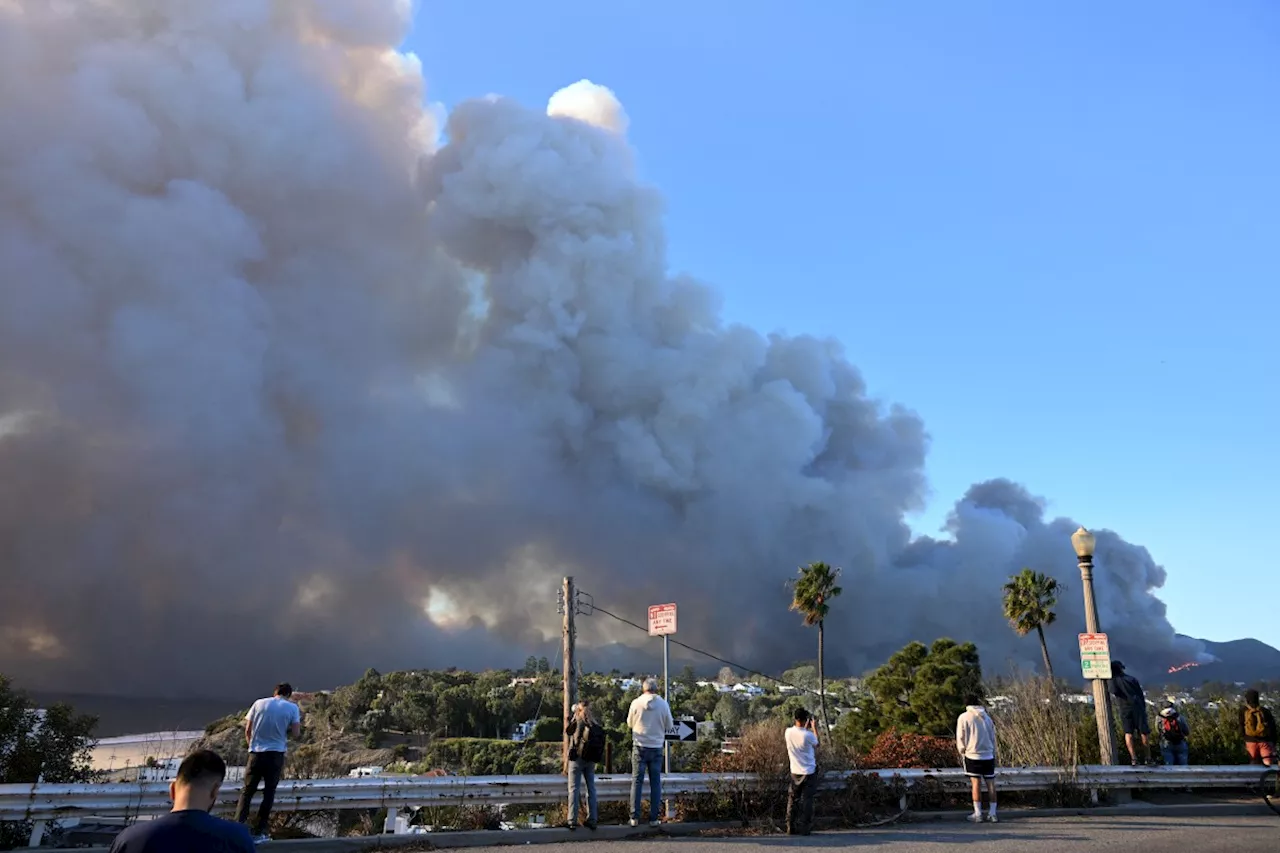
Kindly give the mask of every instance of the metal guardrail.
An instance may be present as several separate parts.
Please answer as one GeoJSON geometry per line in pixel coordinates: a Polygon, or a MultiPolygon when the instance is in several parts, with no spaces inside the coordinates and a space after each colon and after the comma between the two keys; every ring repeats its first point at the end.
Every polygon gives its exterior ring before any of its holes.
{"type": "MultiPolygon", "coordinates": [[[[366,808],[402,809],[431,804],[518,803],[550,803],[567,799],[566,778],[559,775],[440,777],[376,777],[282,781],[276,792],[275,810],[306,811],[366,808]]],[[[49,820],[72,817],[132,817],[165,814],[171,807],[167,783],[0,785],[0,820],[49,820]]],[[[998,785],[1005,790],[1042,790],[1065,782],[1087,789],[1245,787],[1257,783],[1261,769],[1250,766],[1143,767],[1088,765],[1075,768],[1009,768],[998,771],[998,785]]],[[[897,776],[909,789],[939,785],[945,790],[967,790],[969,782],[959,768],[859,771],[889,779],[897,776]]],[[[677,797],[714,791],[717,787],[751,781],[752,774],[665,774],[663,780],[664,794],[677,797]]],[[[597,775],[597,792],[601,801],[626,801],[630,792],[630,775],[597,775]]],[[[219,804],[225,808],[235,807],[239,785],[223,787],[219,804]]],[[[837,788],[850,773],[830,773],[822,786],[837,788]]]]}

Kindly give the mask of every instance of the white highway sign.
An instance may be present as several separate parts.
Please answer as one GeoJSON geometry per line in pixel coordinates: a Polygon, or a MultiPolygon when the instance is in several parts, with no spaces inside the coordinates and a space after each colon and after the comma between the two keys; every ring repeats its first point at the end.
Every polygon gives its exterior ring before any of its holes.
{"type": "Polygon", "coordinates": [[[677,608],[675,603],[653,605],[648,608],[648,631],[650,636],[658,636],[675,634],[677,626],[677,608]]]}
{"type": "Polygon", "coordinates": [[[1082,633],[1078,635],[1083,678],[1090,679],[1111,679],[1111,665],[1108,638],[1105,633],[1092,634],[1082,633]]]}

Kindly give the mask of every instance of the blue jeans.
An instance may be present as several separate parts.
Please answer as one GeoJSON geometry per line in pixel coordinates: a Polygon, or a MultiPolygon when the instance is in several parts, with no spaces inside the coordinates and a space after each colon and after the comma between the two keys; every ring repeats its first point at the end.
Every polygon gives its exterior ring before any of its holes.
{"type": "Polygon", "coordinates": [[[1188,765],[1189,748],[1187,741],[1183,741],[1175,744],[1166,743],[1162,745],[1162,752],[1165,765],[1188,765]]]}
{"type": "Polygon", "coordinates": [[[597,793],[595,782],[595,762],[575,760],[570,762],[570,768],[568,786],[569,799],[568,812],[568,822],[570,826],[578,824],[582,782],[585,780],[587,793],[589,818],[587,822],[593,826],[597,821],[598,809],[597,793]]]}
{"type": "Polygon", "coordinates": [[[649,777],[649,821],[654,822],[659,821],[661,797],[661,776],[663,760],[663,748],[633,747],[632,759],[633,771],[631,787],[631,819],[639,822],[642,799],[642,788],[646,771],[649,777]]]}

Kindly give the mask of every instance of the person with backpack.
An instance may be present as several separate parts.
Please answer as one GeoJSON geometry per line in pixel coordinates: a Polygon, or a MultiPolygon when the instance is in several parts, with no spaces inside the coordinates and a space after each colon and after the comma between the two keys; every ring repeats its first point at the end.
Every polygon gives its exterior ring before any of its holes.
{"type": "Polygon", "coordinates": [[[1165,765],[1179,765],[1184,766],[1189,764],[1189,747],[1188,740],[1190,733],[1188,723],[1180,715],[1176,707],[1170,704],[1159,712],[1160,720],[1159,726],[1160,744],[1165,765]]]}
{"type": "Polygon", "coordinates": [[[582,784],[585,780],[588,803],[588,818],[583,825],[592,830],[597,829],[598,805],[595,777],[596,764],[604,759],[605,745],[605,730],[592,714],[589,703],[584,700],[575,705],[573,716],[566,725],[565,732],[569,737],[568,810],[568,829],[575,830],[578,826],[582,784]]]}
{"type": "Polygon", "coordinates": [[[1277,763],[1277,732],[1275,720],[1271,710],[1260,705],[1260,693],[1254,688],[1245,692],[1245,705],[1240,712],[1240,723],[1244,738],[1245,747],[1251,763],[1271,766],[1277,763]]]}

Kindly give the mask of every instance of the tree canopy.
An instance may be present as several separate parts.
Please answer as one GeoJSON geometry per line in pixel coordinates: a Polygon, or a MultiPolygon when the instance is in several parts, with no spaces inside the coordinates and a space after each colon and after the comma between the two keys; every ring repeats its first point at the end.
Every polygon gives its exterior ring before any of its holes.
{"type": "Polygon", "coordinates": [[[960,644],[948,638],[935,640],[930,648],[919,642],[912,642],[897,652],[868,678],[867,686],[874,698],[881,729],[894,728],[904,732],[943,736],[954,733],[957,716],[964,710],[966,693],[981,693],[982,675],[977,647],[971,642],[960,644]]]}
{"type": "MultiPolygon", "coordinates": [[[[76,713],[70,705],[54,704],[41,714],[26,694],[14,688],[9,678],[0,673],[0,784],[33,783],[41,779],[54,783],[86,782],[92,778],[91,753],[94,743],[92,734],[97,718],[76,713]]],[[[25,845],[30,833],[29,822],[0,822],[0,850],[25,845]]]]}
{"type": "Polygon", "coordinates": [[[799,613],[807,626],[817,625],[824,621],[829,613],[831,600],[844,592],[838,584],[840,569],[832,567],[823,562],[815,562],[799,569],[797,577],[790,582],[793,598],[790,609],[799,613]]]}

